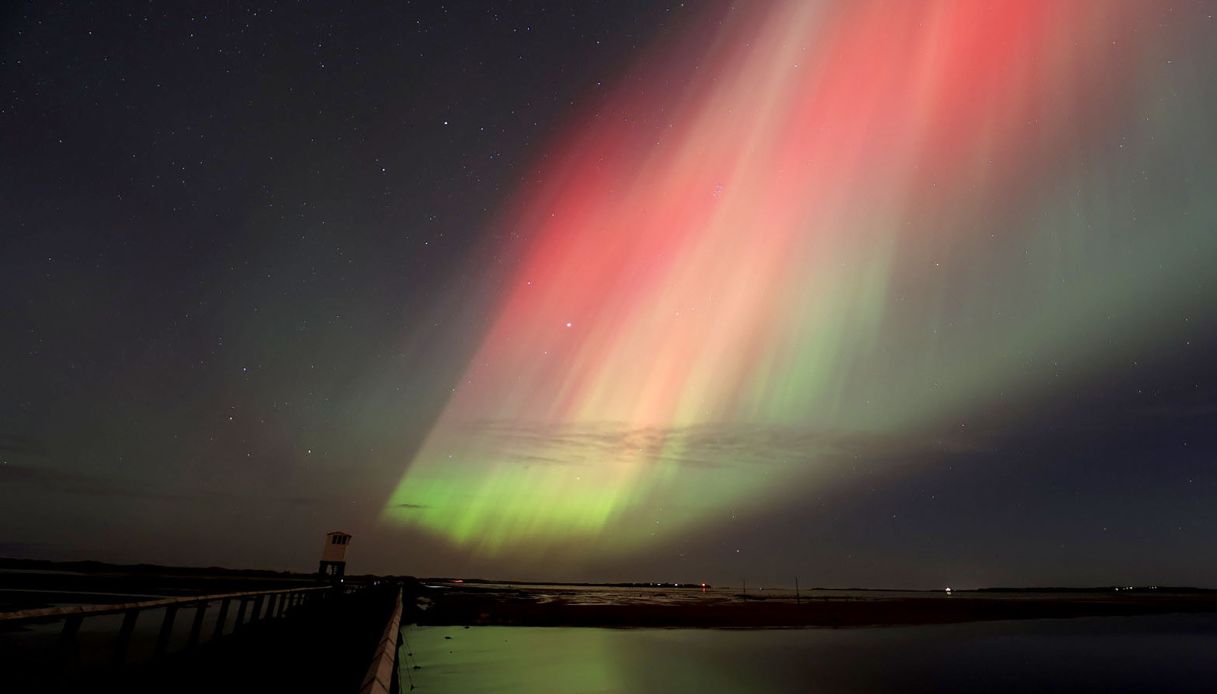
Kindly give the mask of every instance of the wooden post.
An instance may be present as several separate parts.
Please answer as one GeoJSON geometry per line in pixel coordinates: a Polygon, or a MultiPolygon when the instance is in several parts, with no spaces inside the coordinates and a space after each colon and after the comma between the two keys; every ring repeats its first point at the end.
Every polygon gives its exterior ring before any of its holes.
{"type": "Polygon", "coordinates": [[[213,640],[222,637],[231,602],[231,598],[226,598],[222,600],[220,609],[215,627],[213,631],[213,640]]]}
{"type": "Polygon", "coordinates": [[[74,615],[66,618],[61,634],[61,640],[67,642],[74,641],[82,623],[83,619],[83,615],[74,615]]]}
{"type": "Polygon", "coordinates": [[[275,617],[276,604],[278,601],[279,596],[275,594],[267,595],[267,606],[264,614],[264,618],[269,619],[275,617]]]}
{"type": "Polygon", "coordinates": [[[290,594],[282,594],[281,593],[276,616],[280,617],[284,616],[290,598],[290,594]]]}
{"type": "Polygon", "coordinates": [[[119,631],[113,654],[113,664],[120,667],[125,661],[130,641],[139,613],[139,609],[130,609],[125,612],[122,624],[119,631]]]}
{"type": "Polygon", "coordinates": [[[250,624],[259,621],[264,601],[264,596],[258,595],[253,598],[253,603],[250,615],[250,624]]]}
{"type": "Polygon", "coordinates": [[[234,626],[234,631],[244,625],[248,602],[246,598],[239,598],[239,606],[234,626]]]}
{"type": "Polygon", "coordinates": [[[197,606],[186,648],[189,649],[197,645],[201,634],[205,613],[208,606],[208,602],[201,602],[197,606]]]}
{"type": "Polygon", "coordinates": [[[77,637],[83,619],[83,615],[73,615],[66,618],[60,635],[58,657],[61,670],[75,663],[79,655],[77,637]]]}
{"type": "Polygon", "coordinates": [[[160,658],[166,653],[168,645],[172,632],[178,608],[175,604],[165,607],[165,616],[163,621],[155,644],[153,658],[160,658]]]}

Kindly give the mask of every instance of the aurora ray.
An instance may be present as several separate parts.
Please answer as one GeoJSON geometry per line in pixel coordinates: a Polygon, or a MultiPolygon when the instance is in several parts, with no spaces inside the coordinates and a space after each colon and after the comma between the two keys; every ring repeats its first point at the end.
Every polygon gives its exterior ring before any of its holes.
{"type": "MultiPolygon", "coordinates": [[[[719,522],[727,512],[795,502],[810,486],[831,484],[834,463],[850,456],[855,440],[893,440],[945,424],[999,397],[1034,402],[1050,381],[1034,370],[1061,352],[1098,362],[1120,358],[1112,336],[1152,330],[1156,304],[1197,300],[1171,278],[1197,275],[1214,250],[1213,165],[1185,154],[1198,129],[1182,116],[1188,74],[1172,71],[1160,54],[1151,4],[1047,1],[814,3],[792,0],[709,15],[677,46],[659,49],[540,159],[537,181],[519,191],[500,225],[526,238],[490,312],[477,353],[383,511],[385,519],[421,529],[483,557],[503,554],[577,562],[583,555],[626,552],[672,539],[695,524],[719,522]],[[1150,204],[1145,192],[1161,186],[1192,205],[1150,204]],[[1144,171],[1144,188],[1129,189],[1111,172],[1144,171]]],[[[1085,378],[1084,368],[1068,366],[1050,378],[1085,378]]]]}

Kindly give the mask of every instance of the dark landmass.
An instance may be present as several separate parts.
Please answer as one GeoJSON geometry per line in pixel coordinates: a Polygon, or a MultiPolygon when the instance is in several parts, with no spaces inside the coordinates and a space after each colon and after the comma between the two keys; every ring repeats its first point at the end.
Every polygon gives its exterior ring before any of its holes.
{"type": "Polygon", "coordinates": [[[307,575],[289,571],[261,569],[235,569],[220,567],[169,566],[143,563],[137,564],[116,564],[92,560],[66,561],[37,560],[0,557],[0,570],[40,572],[65,572],[89,574],[162,575],[212,577],[228,576],[248,578],[270,578],[297,577],[307,575]]]}
{"type": "Polygon", "coordinates": [[[1027,588],[1005,587],[980,588],[971,592],[986,593],[1092,593],[1107,593],[1111,592],[1130,593],[1185,594],[1217,594],[1217,589],[1182,586],[1116,586],[1087,587],[1043,587],[1027,588]]]}
{"type": "MultiPolygon", "coordinates": [[[[178,567],[149,564],[122,565],[93,561],[54,562],[50,561],[0,558],[0,612],[39,608],[64,603],[106,604],[171,597],[268,590],[317,584],[318,580],[315,574],[259,569],[233,569],[218,567],[178,567]]],[[[350,583],[369,582],[382,577],[351,575],[346,580],[350,583]]]]}
{"type": "Polygon", "coordinates": [[[416,606],[407,617],[420,624],[462,626],[483,625],[696,628],[858,627],[863,626],[933,624],[977,621],[1141,615],[1171,613],[1217,612],[1217,591],[1190,589],[1174,592],[1163,589],[1138,591],[1106,589],[1057,591],[1032,590],[976,591],[899,596],[772,598],[765,599],[710,593],[699,599],[664,600],[661,592],[644,599],[594,603],[579,600],[574,590],[570,596],[518,588],[510,589],[451,587],[438,589],[421,587],[414,597],[416,606]]]}
{"type": "MultiPolygon", "coordinates": [[[[830,627],[927,624],[992,620],[1144,615],[1166,613],[1217,612],[1217,590],[1191,587],[1141,586],[1060,587],[999,587],[965,591],[901,591],[890,589],[810,589],[798,602],[786,591],[740,594],[701,589],[701,584],[641,582],[593,583],[524,582],[487,579],[424,579],[422,583],[410,577],[348,575],[349,584],[382,580],[404,585],[407,604],[405,620],[430,625],[502,625],[713,628],[830,627]],[[597,594],[595,588],[613,589],[597,594]]],[[[55,604],[124,602],[134,597],[194,595],[294,587],[317,582],[315,575],[271,570],[109,564],[95,561],[59,562],[0,558],[0,612],[55,604]]]]}
{"type": "Polygon", "coordinates": [[[501,586],[509,585],[528,586],[594,587],[674,588],[699,590],[703,588],[712,588],[712,584],[683,582],[581,582],[559,581],[530,581],[475,578],[427,577],[418,579],[426,583],[444,583],[501,586]]]}
{"type": "MultiPolygon", "coordinates": [[[[469,587],[482,586],[547,586],[585,588],[594,587],[645,588],[665,588],[699,590],[703,588],[713,589],[714,585],[708,583],[686,582],[649,582],[645,581],[619,582],[540,581],[500,579],[440,577],[425,577],[417,579],[425,583],[440,584],[462,584],[469,587]]],[[[1063,593],[1086,594],[1113,592],[1205,593],[1217,594],[1217,589],[1186,586],[1166,586],[1162,585],[1130,586],[1112,584],[1101,586],[1080,586],[987,587],[955,591],[961,593],[1063,593]]],[[[882,593],[922,593],[935,594],[942,593],[943,589],[918,589],[879,587],[853,587],[809,586],[802,589],[808,592],[827,591],[882,593]]],[[[790,588],[769,589],[757,588],[759,592],[778,590],[782,592],[791,592],[790,588]]],[[[747,594],[749,599],[763,599],[754,594],[747,594]]]]}

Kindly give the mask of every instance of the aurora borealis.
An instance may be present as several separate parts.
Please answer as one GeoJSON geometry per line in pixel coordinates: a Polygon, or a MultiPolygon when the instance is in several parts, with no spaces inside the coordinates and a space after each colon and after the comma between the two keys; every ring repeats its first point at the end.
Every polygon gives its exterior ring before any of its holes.
{"type": "Polygon", "coordinates": [[[1155,326],[1161,304],[1207,308],[1178,278],[1203,275],[1217,247],[1205,168],[1182,180],[1175,168],[1194,137],[1171,104],[1189,76],[1172,67],[1148,6],[1124,2],[767,3],[714,14],[682,41],[655,50],[596,111],[579,116],[498,224],[527,235],[464,376],[386,508],[386,518],[423,527],[479,554],[625,552],[722,520],[723,512],[797,503],[808,488],[829,484],[844,440],[896,439],[967,421],[997,399],[1034,402],[1049,380],[1086,378],[1082,367],[1043,368],[1058,352],[1098,363],[1120,360],[1133,332],[1169,330],[1155,326]],[[1151,199],[1163,185],[1195,204],[1164,210],[1151,199]]]}
{"type": "Polygon", "coordinates": [[[0,252],[4,296],[0,422],[0,555],[310,568],[319,534],[340,528],[353,534],[353,570],[536,579],[786,581],[797,570],[823,585],[1163,582],[1217,585],[1217,559],[1195,557],[1217,530],[1217,363],[1217,196],[1217,12],[1200,2],[991,0],[550,3],[540,0],[491,7],[481,3],[132,8],[14,5],[4,14],[0,80],[13,86],[0,114],[0,213],[9,221],[0,252]]]}

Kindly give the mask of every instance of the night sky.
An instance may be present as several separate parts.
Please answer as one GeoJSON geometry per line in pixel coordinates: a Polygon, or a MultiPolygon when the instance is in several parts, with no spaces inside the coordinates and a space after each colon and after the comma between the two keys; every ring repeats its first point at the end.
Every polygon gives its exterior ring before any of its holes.
{"type": "Polygon", "coordinates": [[[532,579],[708,581],[875,587],[1217,583],[1217,8],[1208,3],[1005,0],[989,2],[615,2],[563,3],[5,3],[0,20],[0,556],[312,570],[326,530],[351,531],[350,571],[532,579]]]}

